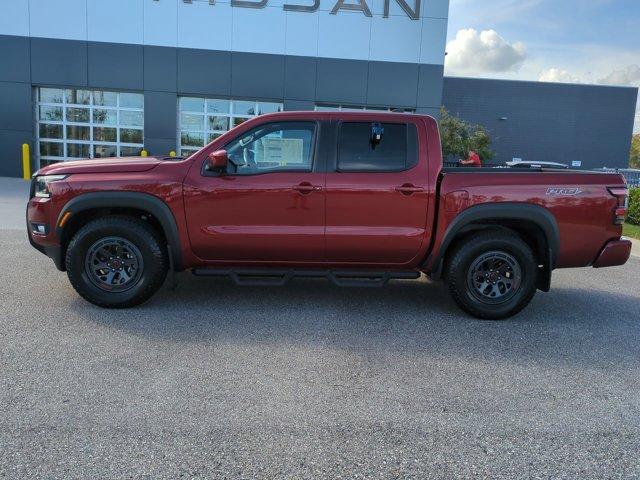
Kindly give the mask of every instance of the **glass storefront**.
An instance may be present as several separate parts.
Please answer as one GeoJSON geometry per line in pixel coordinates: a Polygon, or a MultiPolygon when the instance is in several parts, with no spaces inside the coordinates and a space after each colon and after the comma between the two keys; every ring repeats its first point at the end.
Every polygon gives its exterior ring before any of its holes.
{"type": "Polygon", "coordinates": [[[139,93],[73,89],[36,88],[36,132],[38,165],[43,166],[62,161],[83,158],[97,158],[139,155],[143,148],[144,136],[144,95],[139,93]]]}
{"type": "Polygon", "coordinates": [[[255,116],[283,111],[283,103],[191,97],[179,97],[178,130],[178,143],[181,156],[187,156],[203,147],[230,129],[255,116]]]}

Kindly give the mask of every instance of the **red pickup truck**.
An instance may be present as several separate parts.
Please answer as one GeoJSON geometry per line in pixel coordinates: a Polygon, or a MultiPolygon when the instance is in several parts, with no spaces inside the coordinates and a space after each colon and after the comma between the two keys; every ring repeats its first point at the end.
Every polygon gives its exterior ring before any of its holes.
{"type": "Polygon", "coordinates": [[[628,195],[624,178],[618,174],[536,168],[526,169],[444,168],[437,122],[430,116],[371,112],[288,112],[261,116],[240,125],[187,158],[143,158],[88,160],[61,163],[45,167],[34,175],[27,211],[28,236],[33,246],[53,259],[58,269],[67,271],[71,284],[87,301],[103,307],[131,307],[148,299],[162,286],[168,272],[190,269],[197,275],[229,276],[239,284],[283,284],[293,277],[324,277],[343,286],[381,286],[391,279],[418,279],[423,273],[435,280],[444,279],[454,300],[468,313],[487,320],[511,317],[527,305],[537,290],[549,291],[552,270],[557,268],[622,265],[630,256],[631,242],[621,237],[628,195]]]}

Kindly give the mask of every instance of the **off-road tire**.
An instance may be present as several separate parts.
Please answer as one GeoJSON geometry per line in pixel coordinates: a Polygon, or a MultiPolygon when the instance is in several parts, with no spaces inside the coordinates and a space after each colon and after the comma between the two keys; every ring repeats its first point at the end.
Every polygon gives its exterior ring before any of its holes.
{"type": "Polygon", "coordinates": [[[474,234],[465,238],[453,248],[452,252],[446,257],[445,277],[450,294],[459,307],[466,312],[478,318],[486,320],[502,320],[517,314],[531,301],[536,292],[536,281],[538,270],[536,258],[530,247],[519,237],[515,234],[499,230],[492,230],[474,234]],[[513,288],[514,294],[501,303],[487,303],[495,300],[486,297],[479,299],[483,295],[473,285],[472,267],[485,255],[490,255],[495,252],[502,252],[507,258],[517,261],[516,272],[519,268],[521,278],[517,289],[513,288]]]}
{"type": "Polygon", "coordinates": [[[126,308],[138,305],[149,299],[164,283],[169,264],[166,249],[160,235],[152,226],[142,220],[127,216],[106,216],[89,222],[78,230],[69,243],[65,258],[67,275],[73,287],[84,299],[97,306],[108,308],[126,308]],[[105,291],[94,284],[85,266],[89,249],[103,238],[121,238],[133,245],[141,256],[143,267],[139,276],[126,291],[105,291]]]}

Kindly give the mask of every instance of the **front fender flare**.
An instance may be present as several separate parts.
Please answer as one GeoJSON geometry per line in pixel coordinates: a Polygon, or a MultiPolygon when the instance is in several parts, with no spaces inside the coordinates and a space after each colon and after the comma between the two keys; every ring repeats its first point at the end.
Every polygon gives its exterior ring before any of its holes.
{"type": "Polygon", "coordinates": [[[175,218],[171,210],[166,203],[159,198],[150,194],[138,192],[106,191],[102,192],[94,192],[81,194],[67,202],[59,214],[56,224],[56,233],[61,239],[62,230],[59,226],[62,218],[69,211],[72,216],[84,211],[97,208],[133,208],[146,211],[158,220],[163,230],[167,243],[168,251],[171,256],[170,260],[173,264],[174,270],[181,271],[183,267],[180,238],[175,218]]]}

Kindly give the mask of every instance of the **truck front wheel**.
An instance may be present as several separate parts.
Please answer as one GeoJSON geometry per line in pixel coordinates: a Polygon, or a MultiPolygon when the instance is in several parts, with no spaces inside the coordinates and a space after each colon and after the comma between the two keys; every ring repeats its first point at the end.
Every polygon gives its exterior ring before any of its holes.
{"type": "Polygon", "coordinates": [[[447,260],[446,279],[450,293],[456,303],[466,312],[479,318],[496,320],[508,318],[516,314],[530,302],[536,291],[537,262],[531,249],[519,236],[499,231],[487,231],[469,236],[454,248],[447,260]]]}
{"type": "Polygon", "coordinates": [[[68,277],[75,290],[86,300],[98,306],[110,308],[123,308],[135,306],[147,300],[161,287],[166,276],[168,263],[165,249],[158,233],[147,222],[126,216],[107,216],[89,222],[76,233],[69,243],[65,258],[68,277]]]}

